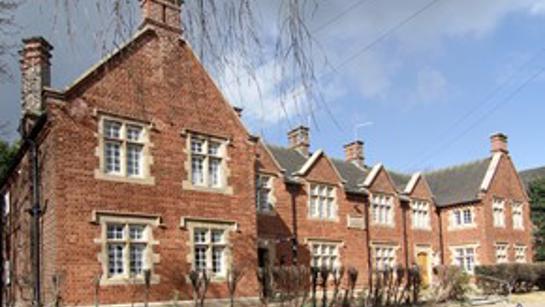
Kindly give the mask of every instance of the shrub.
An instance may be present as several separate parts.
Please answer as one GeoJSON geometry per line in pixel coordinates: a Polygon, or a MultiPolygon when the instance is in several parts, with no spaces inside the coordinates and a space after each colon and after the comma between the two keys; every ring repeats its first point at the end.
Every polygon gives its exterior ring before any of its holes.
{"type": "Polygon", "coordinates": [[[441,303],[451,300],[462,301],[467,301],[467,294],[470,289],[470,277],[457,266],[438,266],[434,268],[434,274],[438,277],[438,282],[435,288],[435,303],[441,303]]]}
{"type": "Polygon", "coordinates": [[[478,266],[475,269],[477,284],[483,291],[490,294],[495,293],[502,293],[507,291],[516,292],[527,292],[532,290],[536,284],[539,287],[545,287],[545,264],[532,264],[512,263],[510,264],[502,264],[478,266]],[[506,290],[506,284],[508,288],[506,290]]]}
{"type": "Polygon", "coordinates": [[[534,271],[536,274],[535,286],[540,290],[545,290],[545,263],[535,263],[534,266],[534,271]]]}

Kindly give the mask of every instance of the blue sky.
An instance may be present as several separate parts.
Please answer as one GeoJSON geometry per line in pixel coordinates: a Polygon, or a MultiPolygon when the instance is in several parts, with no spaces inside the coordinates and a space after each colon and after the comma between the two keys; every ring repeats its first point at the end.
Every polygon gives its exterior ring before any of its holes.
{"type": "MultiPolygon", "coordinates": [[[[318,1],[319,6],[310,25],[310,29],[319,29],[314,36],[324,51],[315,53],[318,64],[325,57],[337,69],[333,72],[325,66],[317,66],[321,90],[330,112],[322,108],[314,108],[315,121],[311,126],[311,145],[313,149],[323,148],[332,156],[343,157],[342,145],[354,139],[356,125],[370,121],[374,124],[357,129],[357,135],[365,141],[366,162],[370,164],[382,162],[389,168],[407,172],[447,166],[484,157],[489,154],[489,134],[500,130],[509,136],[509,148],[519,169],[545,165],[545,73],[540,73],[545,65],[545,1],[541,0],[446,0],[438,1],[372,47],[357,56],[360,50],[428,4],[432,0],[344,0],[340,1],[318,1]]],[[[22,27],[21,33],[9,38],[15,42],[26,36],[43,35],[55,46],[53,62],[53,87],[63,88],[105,54],[97,32],[103,30],[107,17],[99,16],[92,7],[79,12],[72,28],[74,35],[69,36],[60,17],[56,23],[50,6],[29,1],[17,13],[17,21],[22,27]]],[[[285,144],[287,131],[295,125],[306,122],[307,114],[296,111],[293,103],[287,102],[288,119],[280,107],[271,84],[274,65],[266,60],[257,72],[264,93],[259,96],[251,86],[235,89],[227,85],[223,88],[232,103],[245,108],[243,117],[251,131],[264,137],[270,143],[285,144]]],[[[0,84],[0,121],[10,121],[11,129],[15,130],[19,114],[19,85],[17,57],[9,58],[14,76],[13,81],[0,84]]],[[[277,10],[270,1],[260,1],[263,29],[271,29],[277,10]]],[[[274,30],[270,30],[262,35],[274,35],[274,30]]],[[[136,14],[131,24],[138,25],[136,14]]],[[[230,79],[225,76],[213,76],[218,79],[230,79]]],[[[17,137],[14,131],[9,139],[17,137]]]]}

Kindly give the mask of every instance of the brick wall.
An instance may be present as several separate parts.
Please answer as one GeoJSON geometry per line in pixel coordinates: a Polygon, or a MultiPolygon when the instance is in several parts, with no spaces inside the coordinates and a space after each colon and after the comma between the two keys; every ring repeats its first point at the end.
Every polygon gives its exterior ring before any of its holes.
{"type": "MultiPolygon", "coordinates": [[[[187,262],[189,233],[180,227],[181,217],[195,217],[235,221],[240,227],[230,237],[235,265],[248,265],[250,271],[256,266],[256,224],[254,194],[254,176],[255,146],[235,113],[221,95],[187,45],[165,31],[158,30],[143,35],[118,58],[114,59],[107,67],[69,92],[68,102],[49,100],[59,106],[52,109],[54,130],[50,136],[55,143],[55,178],[54,193],[57,197],[54,210],[44,220],[44,230],[48,239],[43,248],[57,257],[47,258],[49,272],[64,272],[60,294],[66,304],[91,304],[94,300],[94,281],[102,272],[97,256],[101,251],[95,240],[100,237],[100,227],[91,222],[93,211],[99,210],[123,213],[141,213],[160,216],[163,225],[153,230],[154,239],[160,243],[152,248],[161,258],[153,269],[161,278],[159,284],[151,286],[150,301],[168,301],[176,289],[184,300],[191,298],[191,288],[185,279],[191,265],[187,262]],[[97,113],[101,112],[143,121],[151,121],[153,125],[150,138],[153,144],[151,174],[156,179],[153,185],[124,183],[96,179],[94,173],[100,163],[96,155],[98,123],[97,113]],[[183,163],[187,160],[185,129],[229,138],[228,152],[229,184],[233,189],[233,195],[182,190],[182,180],[189,178],[183,163]],[[55,269],[49,267],[54,263],[55,269]]],[[[143,300],[143,286],[129,286],[104,286],[100,288],[100,302],[104,304],[137,301],[143,300]]],[[[238,296],[257,296],[256,274],[248,273],[239,286],[238,296]]],[[[208,292],[210,297],[226,297],[227,291],[225,282],[213,282],[208,292]]]]}

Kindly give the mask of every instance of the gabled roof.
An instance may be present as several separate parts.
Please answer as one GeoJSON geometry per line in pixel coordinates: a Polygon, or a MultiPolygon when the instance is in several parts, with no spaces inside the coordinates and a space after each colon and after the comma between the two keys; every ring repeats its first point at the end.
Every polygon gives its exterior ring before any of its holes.
{"type": "Polygon", "coordinates": [[[410,175],[405,174],[396,172],[389,170],[386,171],[388,172],[398,191],[403,192],[407,186],[407,185],[411,179],[412,176],[410,175]]]}
{"type": "Polygon", "coordinates": [[[108,63],[116,57],[123,53],[127,49],[136,42],[147,33],[153,32],[153,28],[149,26],[145,26],[140,29],[127,41],[121,45],[110,52],[95,64],[87,70],[70,84],[65,88],[64,93],[70,92],[91,77],[108,63]]]}
{"type": "MultiPolygon", "coordinates": [[[[295,175],[303,170],[312,166],[317,158],[323,155],[323,151],[318,151],[309,158],[305,157],[298,150],[269,144],[264,144],[284,171],[285,175],[287,181],[296,182],[297,180],[295,175]]],[[[362,168],[352,163],[338,159],[330,158],[331,163],[343,181],[346,192],[357,193],[363,192],[361,186],[368,175],[370,171],[368,168],[362,168]]]]}
{"type": "Polygon", "coordinates": [[[545,179],[545,167],[541,167],[537,168],[529,169],[519,172],[519,174],[526,189],[528,189],[531,183],[538,180],[543,179],[545,179]]]}
{"type": "Polygon", "coordinates": [[[284,171],[287,180],[295,180],[292,175],[299,170],[300,170],[307,160],[308,159],[297,150],[268,144],[264,144],[284,171]]]}
{"type": "Polygon", "coordinates": [[[406,194],[411,194],[414,190],[417,184],[419,179],[422,175],[422,173],[418,172],[419,173],[415,173],[411,176],[410,180],[405,187],[404,191],[402,191],[406,194]]]}
{"type": "Polygon", "coordinates": [[[492,157],[457,166],[439,170],[424,174],[434,195],[438,206],[442,206],[473,201],[478,199],[478,195],[481,189],[484,180],[492,160],[492,157]]]}
{"type": "Polygon", "coordinates": [[[301,176],[307,174],[308,172],[311,168],[318,160],[324,153],[321,149],[315,152],[308,158],[300,169],[296,171],[294,175],[298,175],[301,176]]]}
{"type": "Polygon", "coordinates": [[[371,169],[360,167],[351,162],[346,161],[338,159],[331,159],[332,162],[342,178],[345,180],[344,185],[346,191],[349,192],[356,193],[361,192],[361,187],[365,179],[369,173],[371,169]]]}

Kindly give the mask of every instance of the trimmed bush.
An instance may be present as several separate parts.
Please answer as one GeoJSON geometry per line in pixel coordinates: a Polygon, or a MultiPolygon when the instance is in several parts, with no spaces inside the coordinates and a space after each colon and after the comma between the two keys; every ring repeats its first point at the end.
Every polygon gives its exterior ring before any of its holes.
{"type": "Polygon", "coordinates": [[[530,292],[536,285],[540,290],[545,288],[545,264],[543,263],[526,264],[518,263],[512,263],[508,264],[501,264],[477,266],[475,269],[477,285],[484,291],[487,293],[503,293],[507,291],[516,292],[530,292]]]}

